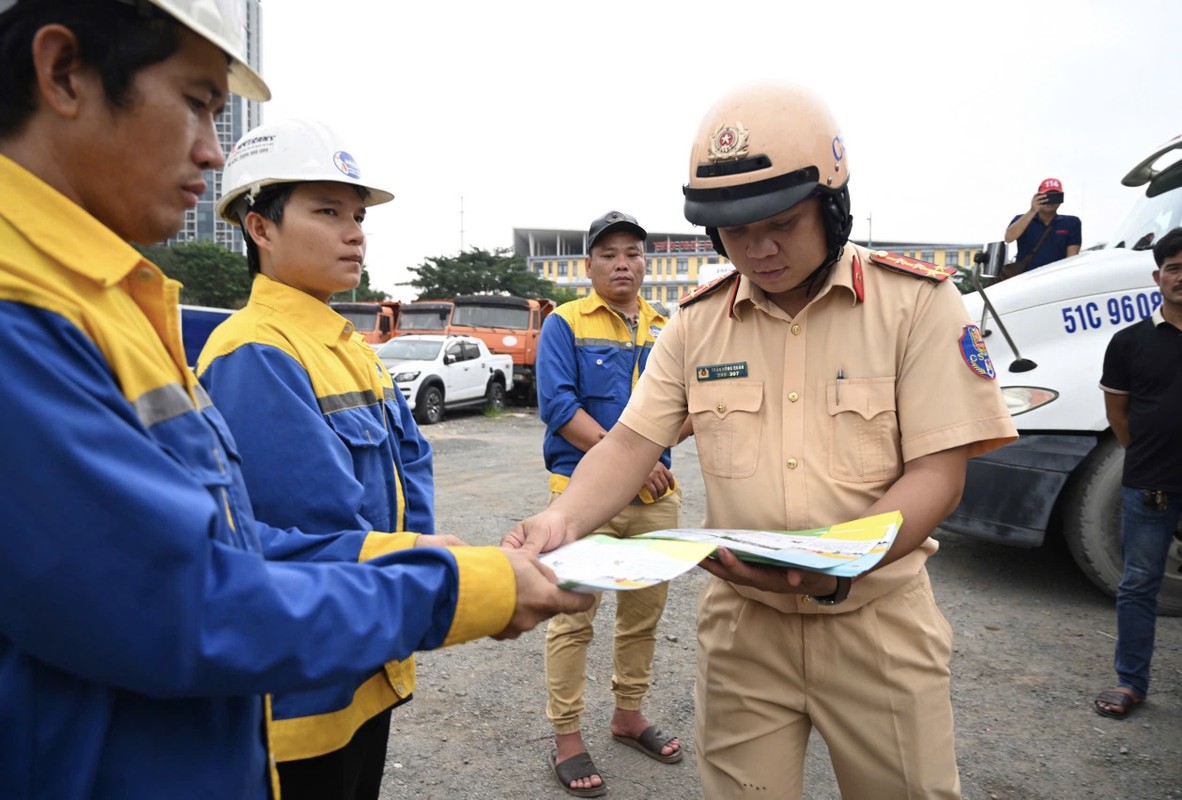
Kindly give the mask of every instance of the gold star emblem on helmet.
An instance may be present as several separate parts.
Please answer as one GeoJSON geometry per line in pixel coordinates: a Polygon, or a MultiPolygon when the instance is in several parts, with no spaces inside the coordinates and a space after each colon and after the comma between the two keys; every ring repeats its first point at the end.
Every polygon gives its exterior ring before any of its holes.
{"type": "Polygon", "coordinates": [[[711,162],[740,159],[746,156],[748,152],[747,145],[749,134],[740,121],[732,125],[720,124],[711,135],[707,156],[711,162]]]}

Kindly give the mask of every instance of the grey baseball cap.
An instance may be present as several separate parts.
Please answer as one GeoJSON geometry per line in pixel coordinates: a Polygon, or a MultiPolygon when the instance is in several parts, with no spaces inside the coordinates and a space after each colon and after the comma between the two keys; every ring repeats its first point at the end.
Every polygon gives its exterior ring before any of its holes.
{"type": "Polygon", "coordinates": [[[619,231],[628,231],[634,233],[643,241],[647,239],[647,233],[632,216],[618,211],[609,211],[591,223],[588,233],[588,241],[587,248],[589,252],[597,241],[605,235],[619,231]]]}

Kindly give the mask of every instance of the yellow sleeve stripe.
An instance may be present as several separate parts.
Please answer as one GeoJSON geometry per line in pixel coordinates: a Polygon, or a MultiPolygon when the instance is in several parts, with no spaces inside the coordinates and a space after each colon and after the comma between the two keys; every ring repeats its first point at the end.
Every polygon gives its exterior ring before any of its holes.
{"type": "Polygon", "coordinates": [[[499,633],[508,625],[516,605],[516,588],[515,575],[506,555],[499,547],[476,547],[450,548],[459,568],[459,588],[456,609],[451,628],[444,642],[444,647],[499,633]]]}
{"type": "Polygon", "coordinates": [[[358,562],[363,562],[378,556],[397,551],[413,548],[420,534],[407,532],[391,532],[393,533],[371,531],[366,538],[358,557],[358,562]]]}

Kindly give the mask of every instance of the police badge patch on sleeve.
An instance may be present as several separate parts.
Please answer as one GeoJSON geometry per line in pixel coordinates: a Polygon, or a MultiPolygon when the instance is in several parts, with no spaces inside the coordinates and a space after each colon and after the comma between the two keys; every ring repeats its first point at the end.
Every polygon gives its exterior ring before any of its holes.
{"type": "Polygon", "coordinates": [[[979,377],[989,380],[995,380],[996,372],[989,356],[979,328],[975,325],[969,325],[964,328],[963,333],[959,340],[961,354],[969,368],[979,377]]]}

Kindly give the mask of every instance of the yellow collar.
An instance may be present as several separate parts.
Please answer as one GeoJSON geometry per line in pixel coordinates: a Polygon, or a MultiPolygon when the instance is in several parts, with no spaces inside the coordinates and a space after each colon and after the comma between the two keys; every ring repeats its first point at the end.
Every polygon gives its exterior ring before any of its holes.
{"type": "Polygon", "coordinates": [[[34,246],[63,267],[79,274],[106,288],[119,284],[143,258],[137,251],[80,206],[7,157],[0,154],[0,215],[34,246]]]}
{"type": "Polygon", "coordinates": [[[341,340],[350,338],[354,332],[354,327],[350,322],[326,304],[299,290],[260,274],[255,275],[249,303],[271,309],[277,313],[296,322],[300,328],[330,347],[338,344],[341,340]]]}
{"type": "MultiPolygon", "coordinates": [[[[586,315],[597,313],[601,308],[613,314],[618,313],[597,293],[593,290],[589,295],[580,300],[580,312],[586,315]]],[[[667,321],[665,317],[657,312],[642,296],[638,296],[638,324],[654,320],[667,321]]]]}

